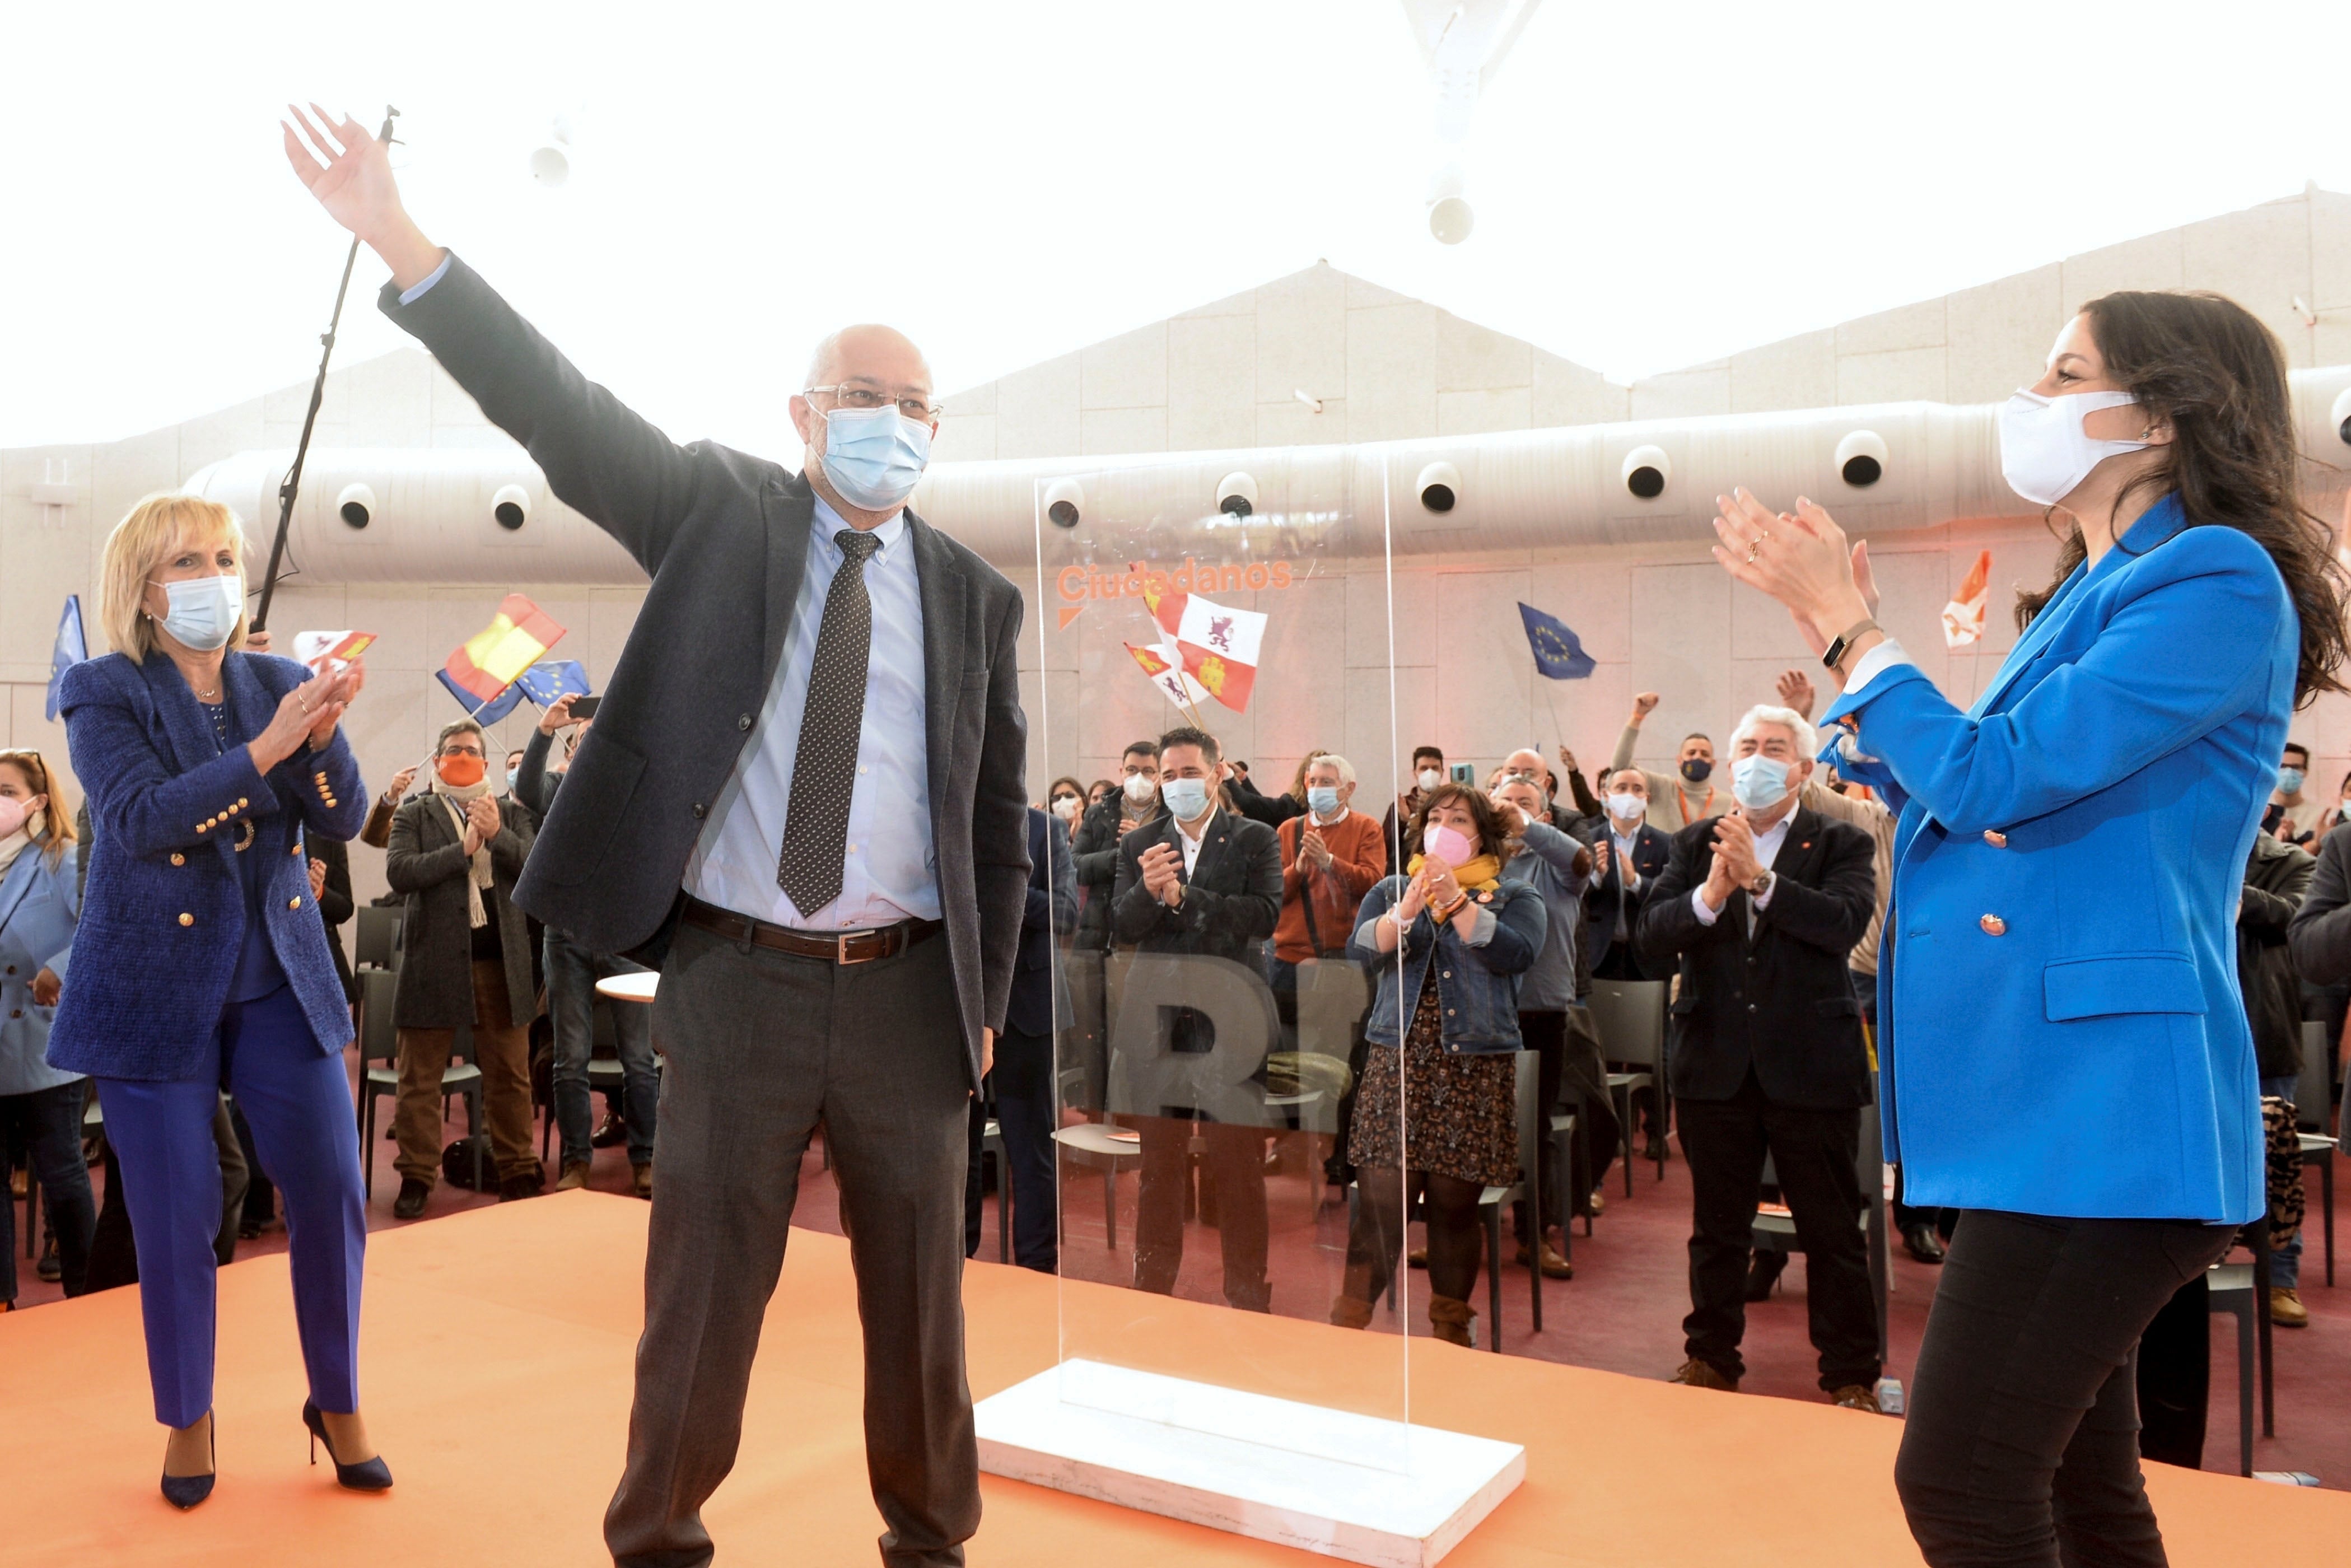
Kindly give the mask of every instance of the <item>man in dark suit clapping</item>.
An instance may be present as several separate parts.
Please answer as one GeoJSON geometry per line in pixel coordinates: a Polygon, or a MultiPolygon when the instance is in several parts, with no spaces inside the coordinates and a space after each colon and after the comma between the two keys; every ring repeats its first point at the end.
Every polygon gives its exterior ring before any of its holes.
{"type": "Polygon", "coordinates": [[[1246,1310],[1269,1311],[1264,1148],[1266,1124],[1261,1089],[1250,1082],[1273,1036],[1273,1000],[1256,963],[1259,946],[1276,927],[1283,897],[1280,842],[1273,830],[1217,806],[1217,789],[1225,773],[1217,739],[1188,726],[1160,738],[1160,790],[1166,814],[1123,839],[1113,899],[1113,936],[1148,955],[1180,956],[1181,969],[1151,967],[1138,958],[1113,1038],[1113,1108],[1137,1115],[1143,1155],[1135,1239],[1135,1285],[1162,1294],[1173,1292],[1182,1260],[1185,1173],[1191,1125],[1197,1117],[1215,1198],[1228,1303],[1246,1310]],[[1197,998],[1202,1006],[1164,1005],[1161,998],[1197,998]]]}
{"type": "Polygon", "coordinates": [[[1742,719],[1732,738],[1734,813],[1685,828],[1640,919],[1635,945],[1656,971],[1679,965],[1669,1076],[1693,1186],[1694,1224],[1689,1248],[1692,1309],[1685,1322],[1687,1359],[1673,1381],[1734,1391],[1741,1375],[1745,1279],[1767,1151],[1805,1253],[1809,1328],[1820,1358],[1821,1385],[1839,1406],[1874,1411],[1880,1368],[1876,1312],[1858,1219],[1864,1204],[1856,1170],[1860,1107],[1870,1100],[1870,1071],[1845,959],[1875,912],[1874,843],[1866,832],[1801,807],[1796,798],[1814,767],[1813,727],[1792,709],[1757,706],[1742,719]]]}
{"type": "Polygon", "coordinates": [[[714,1554],[698,1511],[732,1467],[758,1333],[785,1253],[802,1154],[823,1119],[859,1286],[869,1479],[886,1527],[881,1553],[895,1568],[960,1564],[981,1509],[959,1291],[967,1113],[1005,1017],[1029,877],[1023,722],[1016,680],[1019,593],[994,569],[904,509],[938,423],[926,361],[908,339],[883,326],[846,328],[820,343],[789,411],[806,455],[801,472],[706,442],[681,447],[585,378],[460,259],[427,240],[402,206],[382,143],[350,120],[285,131],[288,160],[322,205],[392,267],[381,308],[424,343],[491,421],[524,444],[555,495],[612,536],[652,578],[630,639],[537,842],[515,902],[592,952],[627,953],[662,970],[653,1024],[668,1059],[627,1465],[604,1527],[620,1568],[696,1568],[714,1554]]]}

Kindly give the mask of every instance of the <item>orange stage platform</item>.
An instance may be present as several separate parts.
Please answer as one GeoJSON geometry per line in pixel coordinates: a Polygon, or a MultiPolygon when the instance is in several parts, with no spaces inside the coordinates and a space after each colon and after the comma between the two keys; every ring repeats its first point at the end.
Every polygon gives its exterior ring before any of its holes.
{"type": "MultiPolygon", "coordinates": [[[[304,1396],[283,1256],[244,1261],[223,1271],[218,1395],[220,1487],[209,1503],[183,1517],[157,1494],[162,1436],[152,1421],[135,1292],[126,1290],[0,1318],[0,1560],[47,1568],[420,1563],[590,1565],[603,1562],[600,1521],[622,1460],[646,1207],[628,1198],[579,1192],[417,1224],[371,1237],[361,1374],[369,1419],[401,1483],[379,1499],[341,1493],[324,1463],[311,1470],[298,1415],[304,1396]]],[[[1762,1564],[1866,1568],[1917,1563],[1889,1479],[1899,1424],[1790,1401],[1714,1394],[1415,1340],[1410,1377],[1414,1420],[1525,1445],[1529,1479],[1447,1561],[1449,1565],[1762,1564]]],[[[860,1355],[845,1242],[798,1231],[768,1322],[737,1469],[706,1511],[722,1563],[872,1564],[880,1523],[865,1488],[860,1427],[860,1355]]],[[[1145,1563],[1300,1564],[1328,1560],[989,1477],[975,1564],[1145,1563]]],[[[2253,1549],[2278,1562],[2329,1562],[2351,1535],[2351,1496],[2152,1467],[2151,1482],[2176,1564],[2237,1563],[2253,1549]]],[[[983,1397],[1052,1364],[1058,1330],[1053,1282],[1022,1270],[975,1263],[967,1281],[974,1393],[983,1397]]],[[[1246,1323],[1267,1364],[1315,1367],[1334,1397],[1395,1360],[1395,1340],[1277,1318],[1246,1323]]],[[[1216,1313],[1208,1338],[1233,1343],[1234,1313],[1162,1301],[1155,1314],[1216,1313]]],[[[1128,1294],[1078,1284],[1107,1319],[1133,1316],[1128,1294]]]]}

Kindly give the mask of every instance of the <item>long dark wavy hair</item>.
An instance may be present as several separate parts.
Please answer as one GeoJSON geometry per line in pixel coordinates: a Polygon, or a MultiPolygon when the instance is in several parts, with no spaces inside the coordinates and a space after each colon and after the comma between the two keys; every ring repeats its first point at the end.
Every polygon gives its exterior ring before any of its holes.
{"type": "MultiPolygon", "coordinates": [[[[2158,463],[2123,493],[2179,494],[2189,524],[2236,527],[2263,546],[2280,572],[2299,617],[2300,652],[2295,693],[2297,707],[2323,692],[2346,690],[2339,673],[2351,644],[2346,621],[2351,578],[2335,555],[2331,528],[2300,504],[2291,395],[2284,355],[2274,335],[2245,308],[2215,293],[2123,291],[2105,295],[2082,307],[2111,379],[2174,433],[2158,463]]],[[[2020,631],[2043,610],[2069,574],[2087,558],[2078,520],[2064,538],[2049,587],[2019,594],[2015,616],[2020,631]]]]}

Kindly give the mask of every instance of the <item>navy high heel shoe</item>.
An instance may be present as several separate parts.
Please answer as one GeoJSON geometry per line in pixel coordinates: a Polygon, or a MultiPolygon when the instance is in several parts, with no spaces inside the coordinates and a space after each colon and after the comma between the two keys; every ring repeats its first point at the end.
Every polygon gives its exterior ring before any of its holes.
{"type": "Polygon", "coordinates": [[[321,1415],[314,1402],[306,1401],[302,1414],[304,1423],[311,1437],[310,1462],[315,1466],[319,1444],[325,1443],[340,1485],[347,1489],[364,1491],[380,1491],[392,1487],[393,1479],[385,1462],[380,1456],[360,1463],[346,1465],[336,1457],[321,1415]]]}
{"type": "Polygon", "coordinates": [[[183,1511],[191,1510],[207,1499],[214,1490],[217,1470],[215,1426],[208,1434],[208,1443],[213,1454],[214,1470],[201,1475],[175,1477],[164,1472],[161,1479],[161,1490],[166,1500],[183,1511]]]}

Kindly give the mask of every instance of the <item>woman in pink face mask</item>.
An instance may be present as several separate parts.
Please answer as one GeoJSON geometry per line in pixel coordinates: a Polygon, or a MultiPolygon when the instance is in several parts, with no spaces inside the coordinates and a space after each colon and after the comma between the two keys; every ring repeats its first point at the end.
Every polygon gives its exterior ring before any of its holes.
{"type": "Polygon", "coordinates": [[[1468,1304],[1479,1263],[1479,1204],[1485,1187],[1518,1180],[1514,1053],[1522,1049],[1517,1009],[1519,979],[1542,948],[1548,914],[1530,883],[1500,881],[1499,872],[1512,852],[1508,829],[1488,798],[1469,786],[1440,783],[1423,801],[1405,841],[1424,846],[1402,874],[1374,884],[1360,907],[1351,951],[1375,978],[1376,996],[1365,1030],[1368,1050],[1345,1155],[1358,1169],[1361,1198],[1349,1240],[1345,1279],[1330,1320],[1343,1326],[1364,1327],[1395,1271],[1412,1195],[1422,1197],[1426,1221],[1431,1333],[1457,1344],[1472,1345],[1475,1313],[1468,1304]]]}
{"type": "MultiPolygon", "coordinates": [[[[68,1296],[81,1294],[97,1213],[80,1146],[85,1077],[47,1066],[47,1046],[78,919],[78,844],[69,809],[58,798],[49,768],[38,751],[0,751],[0,1117],[16,1121],[30,1129],[32,1173],[41,1185],[57,1238],[59,1277],[68,1296]]],[[[17,1292],[14,1209],[0,1203],[0,1310],[14,1304],[17,1292]]]]}

